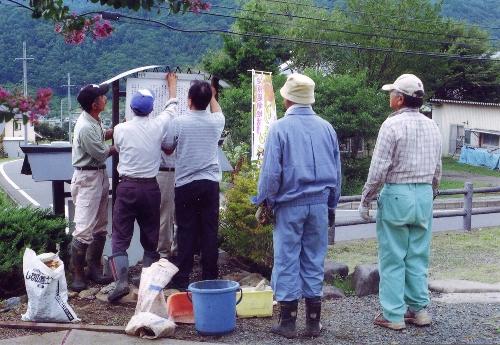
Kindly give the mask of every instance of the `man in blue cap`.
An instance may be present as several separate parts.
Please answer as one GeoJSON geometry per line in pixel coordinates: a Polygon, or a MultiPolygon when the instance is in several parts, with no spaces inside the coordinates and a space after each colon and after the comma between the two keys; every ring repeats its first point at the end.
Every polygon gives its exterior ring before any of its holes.
{"type": "Polygon", "coordinates": [[[144,250],[143,267],[148,267],[159,258],[157,250],[160,221],[160,191],[156,178],[160,165],[161,143],[166,131],[168,122],[177,114],[176,83],[176,75],[169,72],[166,77],[169,93],[169,98],[163,112],[157,117],[148,116],[153,110],[154,98],[151,92],[145,89],[139,90],[133,95],[130,106],[135,116],[131,120],[116,126],[114,130],[114,142],[120,158],[117,169],[120,176],[113,213],[112,248],[111,269],[117,283],[115,289],[108,295],[108,301],[115,302],[129,293],[128,276],[128,258],[127,253],[133,234],[135,219],[138,223],[140,228],[140,241],[144,250]]]}

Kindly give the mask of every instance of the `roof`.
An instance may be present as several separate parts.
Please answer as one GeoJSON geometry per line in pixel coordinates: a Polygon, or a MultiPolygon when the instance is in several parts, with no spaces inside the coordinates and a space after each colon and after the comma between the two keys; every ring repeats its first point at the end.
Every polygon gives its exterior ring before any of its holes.
{"type": "Polygon", "coordinates": [[[484,102],[464,101],[453,100],[439,99],[430,99],[431,104],[432,103],[436,103],[440,104],[444,103],[453,104],[474,105],[485,106],[496,107],[500,107],[500,103],[488,103],[484,102]]]}
{"type": "Polygon", "coordinates": [[[474,128],[470,129],[466,129],[472,132],[483,133],[487,134],[491,134],[495,135],[500,136],[500,131],[492,130],[487,130],[481,129],[474,128]]]}

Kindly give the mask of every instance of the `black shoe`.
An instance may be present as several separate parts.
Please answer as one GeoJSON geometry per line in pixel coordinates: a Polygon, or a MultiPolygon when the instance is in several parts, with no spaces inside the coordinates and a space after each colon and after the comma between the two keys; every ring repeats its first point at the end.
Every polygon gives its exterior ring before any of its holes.
{"type": "Polygon", "coordinates": [[[310,337],[319,337],[322,327],[320,322],[321,310],[321,297],[314,298],[305,298],[306,314],[306,328],[303,336],[310,337]]]}
{"type": "Polygon", "coordinates": [[[289,301],[279,302],[280,306],[280,316],[278,324],[274,325],[271,330],[272,333],[280,335],[289,339],[295,338],[297,337],[296,324],[298,303],[298,299],[293,301],[289,301]]]}

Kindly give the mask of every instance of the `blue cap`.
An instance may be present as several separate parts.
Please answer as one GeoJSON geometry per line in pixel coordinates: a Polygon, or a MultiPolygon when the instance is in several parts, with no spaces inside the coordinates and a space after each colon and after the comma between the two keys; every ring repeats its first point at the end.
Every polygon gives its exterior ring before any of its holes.
{"type": "Polygon", "coordinates": [[[133,96],[131,100],[130,106],[131,108],[137,116],[146,116],[153,111],[154,97],[150,90],[145,89],[141,89],[136,92],[133,96]]]}

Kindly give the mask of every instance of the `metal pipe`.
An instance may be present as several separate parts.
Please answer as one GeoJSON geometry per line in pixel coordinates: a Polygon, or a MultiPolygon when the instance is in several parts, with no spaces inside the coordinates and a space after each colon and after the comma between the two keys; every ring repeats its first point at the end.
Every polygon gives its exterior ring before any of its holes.
{"type": "Polygon", "coordinates": [[[463,226],[464,230],[469,231],[471,230],[471,220],[473,204],[473,199],[472,201],[474,191],[473,188],[473,183],[471,182],[465,182],[464,188],[466,192],[464,196],[464,207],[463,226]]]}

